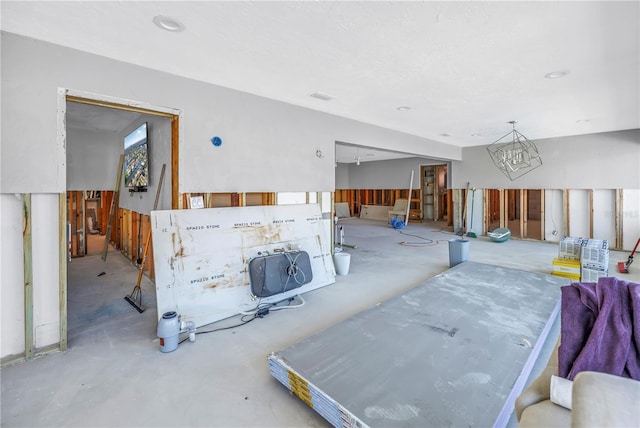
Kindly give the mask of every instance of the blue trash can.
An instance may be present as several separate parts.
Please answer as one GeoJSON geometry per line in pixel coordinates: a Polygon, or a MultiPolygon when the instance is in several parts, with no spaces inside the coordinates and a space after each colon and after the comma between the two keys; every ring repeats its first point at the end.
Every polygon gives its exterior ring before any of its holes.
{"type": "Polygon", "coordinates": [[[448,241],[449,243],[449,263],[451,268],[459,264],[468,260],[469,250],[469,240],[459,239],[452,239],[448,241]]]}

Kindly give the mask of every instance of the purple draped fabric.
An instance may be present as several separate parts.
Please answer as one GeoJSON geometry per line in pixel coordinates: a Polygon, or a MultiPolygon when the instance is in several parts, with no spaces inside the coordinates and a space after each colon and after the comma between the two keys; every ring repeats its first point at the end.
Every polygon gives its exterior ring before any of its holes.
{"type": "Polygon", "coordinates": [[[558,360],[559,376],[572,380],[581,371],[597,371],[640,380],[640,284],[608,277],[599,279],[598,283],[575,283],[561,288],[561,343],[558,350],[558,360]]]}

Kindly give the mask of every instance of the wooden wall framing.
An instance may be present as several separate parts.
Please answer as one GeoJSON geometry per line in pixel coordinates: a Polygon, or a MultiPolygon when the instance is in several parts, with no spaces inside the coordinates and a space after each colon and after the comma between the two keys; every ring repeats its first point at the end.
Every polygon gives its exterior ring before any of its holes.
{"type": "MultiPolygon", "coordinates": [[[[542,241],[546,240],[545,202],[548,189],[484,189],[483,196],[483,235],[496,228],[496,213],[499,209],[500,215],[499,227],[507,227],[511,229],[513,238],[529,239],[542,241]],[[531,207],[531,197],[535,191],[540,191],[539,214],[537,207],[531,207]],[[530,218],[530,209],[534,209],[536,215],[535,222],[530,218]]],[[[575,214],[572,210],[584,208],[572,207],[571,201],[572,192],[581,192],[585,195],[584,220],[586,227],[583,233],[574,231],[585,238],[594,238],[595,223],[598,219],[598,214],[594,205],[594,189],[561,189],[562,195],[562,223],[564,236],[572,236],[571,214],[575,214]]],[[[610,248],[619,250],[623,249],[623,189],[614,189],[610,191],[616,193],[613,198],[615,206],[611,207],[614,215],[615,240],[610,239],[610,248]]]]}
{"type": "MultiPolygon", "coordinates": [[[[379,205],[392,207],[395,203],[396,199],[409,199],[409,188],[404,189],[336,189],[334,193],[334,203],[347,202],[352,216],[360,216],[361,205],[379,205]]],[[[419,188],[411,190],[411,198],[410,219],[415,220],[421,220],[421,196],[422,190],[419,188]]]]}

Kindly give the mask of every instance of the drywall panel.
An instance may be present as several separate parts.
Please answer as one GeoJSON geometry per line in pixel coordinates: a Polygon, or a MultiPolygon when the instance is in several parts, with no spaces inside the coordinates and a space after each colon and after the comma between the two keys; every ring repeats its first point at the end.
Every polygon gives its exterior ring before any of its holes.
{"type": "Polygon", "coordinates": [[[573,237],[590,238],[590,221],[589,192],[586,190],[579,190],[571,189],[569,192],[569,235],[573,237]]]}
{"type": "Polygon", "coordinates": [[[573,136],[563,138],[543,139],[534,141],[538,148],[543,165],[513,182],[497,168],[491,160],[485,146],[463,148],[463,161],[452,161],[453,188],[464,188],[466,182],[470,182],[472,186],[490,188],[512,188],[535,189],[555,188],[576,189],[640,189],[640,129],[623,131],[573,136]]]}
{"type": "Polygon", "coordinates": [[[460,148],[364,123],[169,74],[4,32],[1,37],[2,131],[2,153],[1,192],[62,192],[65,188],[65,150],[62,142],[57,142],[57,88],[68,88],[179,109],[183,115],[179,161],[180,175],[179,192],[196,192],[332,191],[335,187],[335,141],[386,148],[391,140],[397,150],[418,155],[461,160],[460,148]],[[210,142],[215,135],[222,139],[222,144],[217,147],[210,142]]]}
{"type": "Polygon", "coordinates": [[[563,194],[562,190],[549,189],[545,191],[545,233],[544,240],[554,242],[559,242],[561,238],[565,236],[564,227],[563,202],[562,200],[563,194]]]}
{"type": "Polygon", "coordinates": [[[151,213],[154,258],[157,262],[155,273],[157,306],[159,318],[167,311],[177,311],[183,319],[193,321],[200,326],[244,312],[248,312],[259,304],[276,302],[335,282],[335,272],[325,229],[330,220],[323,220],[318,204],[301,205],[267,206],[155,211],[151,213]],[[281,249],[307,251],[311,262],[312,281],[289,291],[260,299],[254,298],[251,291],[248,264],[251,259],[259,255],[274,254],[281,249]]]}
{"type": "Polygon", "coordinates": [[[627,251],[631,251],[640,237],[640,191],[626,189],[622,191],[623,205],[622,212],[623,228],[623,249],[627,251]]]}
{"type": "Polygon", "coordinates": [[[59,260],[51,255],[58,255],[59,243],[59,228],[58,224],[59,198],[58,194],[34,194],[31,201],[32,211],[32,241],[33,263],[33,304],[34,342],[35,348],[41,348],[48,345],[55,344],[60,341],[59,271],[59,260]]]}
{"type": "Polygon", "coordinates": [[[22,237],[23,221],[21,195],[0,194],[1,227],[0,232],[0,331],[0,349],[2,358],[23,353],[25,349],[24,319],[24,291],[23,258],[23,241],[22,237]]]}
{"type": "Polygon", "coordinates": [[[113,189],[119,156],[122,151],[122,143],[119,139],[118,135],[112,132],[67,128],[67,190],[100,190],[113,189]]]}
{"type": "Polygon", "coordinates": [[[593,190],[593,239],[599,239],[608,240],[610,247],[615,247],[616,239],[615,205],[616,194],[616,190],[593,190]]]}
{"type": "Polygon", "coordinates": [[[561,287],[570,283],[568,279],[468,261],[458,265],[402,294],[380,303],[318,333],[301,340],[269,357],[271,374],[335,426],[400,428],[449,427],[504,427],[513,411],[515,400],[523,388],[559,314],[561,287]]]}
{"type": "Polygon", "coordinates": [[[348,186],[341,188],[356,189],[408,189],[412,170],[414,171],[414,177],[412,187],[414,189],[419,189],[421,185],[420,178],[420,165],[442,164],[447,162],[430,159],[418,158],[405,158],[403,159],[397,159],[381,161],[363,162],[359,166],[355,163],[348,164],[349,171],[348,176],[349,181],[348,186]]]}
{"type": "MultiPolygon", "coordinates": [[[[122,178],[120,190],[120,207],[148,215],[153,209],[161,172],[162,164],[167,164],[157,209],[171,209],[171,121],[167,118],[148,115],[143,115],[118,134],[117,139],[119,154],[123,152],[123,138],[144,122],[148,122],[149,185],[146,192],[129,192],[130,188],[125,187],[124,174],[122,178]]],[[[112,181],[108,189],[113,188],[118,161],[117,158],[111,172],[112,181]]]]}

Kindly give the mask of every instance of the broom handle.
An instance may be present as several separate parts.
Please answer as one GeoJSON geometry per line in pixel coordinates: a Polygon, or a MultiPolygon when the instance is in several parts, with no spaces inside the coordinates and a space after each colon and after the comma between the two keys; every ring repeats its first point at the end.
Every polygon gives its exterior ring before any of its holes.
{"type": "MultiPolygon", "coordinates": [[[[147,234],[143,251],[142,259],[139,268],[138,276],[136,284],[136,288],[140,287],[141,282],[144,271],[145,262],[151,239],[151,227],[150,227],[147,234]]],[[[161,190],[163,182],[166,164],[163,164],[161,171],[160,179],[156,193],[153,210],[155,211],[157,208],[159,197],[161,190]]]]}

